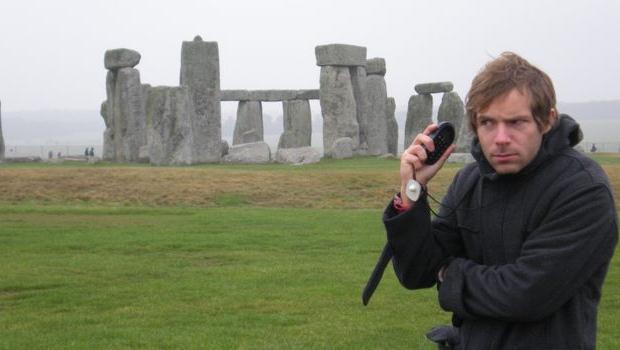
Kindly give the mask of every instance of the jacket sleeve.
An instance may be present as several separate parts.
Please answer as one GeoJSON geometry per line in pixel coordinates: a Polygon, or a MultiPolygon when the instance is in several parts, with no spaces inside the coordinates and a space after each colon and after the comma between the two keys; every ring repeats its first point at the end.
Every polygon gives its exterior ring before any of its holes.
{"type": "Polygon", "coordinates": [[[612,197],[608,186],[598,184],[565,191],[557,198],[539,227],[532,231],[524,242],[520,256],[514,263],[500,266],[484,266],[463,258],[456,258],[449,265],[439,291],[439,299],[441,307],[464,319],[493,318],[514,322],[536,321],[551,315],[576,294],[578,290],[595,274],[602,270],[604,275],[618,238],[616,216],[612,197]]]}
{"type": "MultiPolygon", "coordinates": [[[[408,289],[415,289],[431,287],[437,282],[437,274],[440,268],[446,265],[451,257],[457,255],[456,251],[463,249],[455,229],[451,229],[450,220],[444,221],[439,225],[435,222],[431,223],[429,205],[425,192],[411,209],[398,215],[390,203],[384,212],[383,219],[387,234],[388,241],[393,253],[393,266],[396,274],[401,284],[408,289]],[[456,247],[451,250],[447,247],[456,247]]],[[[444,199],[444,203],[451,203],[454,184],[444,199]]]]}

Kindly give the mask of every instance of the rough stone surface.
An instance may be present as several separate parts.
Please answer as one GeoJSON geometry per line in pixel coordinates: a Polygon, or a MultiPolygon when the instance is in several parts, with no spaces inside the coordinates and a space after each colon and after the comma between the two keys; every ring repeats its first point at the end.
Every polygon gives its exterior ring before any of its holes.
{"type": "Polygon", "coordinates": [[[255,101],[240,101],[238,104],[237,115],[233,137],[233,145],[263,141],[263,137],[264,133],[263,128],[263,123],[262,106],[261,102],[255,101]]]}
{"type": "Polygon", "coordinates": [[[269,163],[271,160],[271,153],[268,144],[264,142],[257,142],[253,143],[249,143],[230,146],[228,154],[224,158],[224,162],[237,163],[247,163],[254,164],[269,163]]]}
{"type": "Polygon", "coordinates": [[[453,82],[434,82],[430,83],[417,84],[414,88],[417,93],[420,94],[443,93],[453,91],[453,82]]]}
{"type": "Polygon", "coordinates": [[[387,112],[387,95],[386,84],[383,76],[379,75],[368,75],[367,80],[366,99],[370,106],[370,112],[368,118],[368,127],[366,135],[369,155],[380,155],[388,153],[387,112]]]}
{"type": "Polygon", "coordinates": [[[359,126],[357,122],[357,110],[353,90],[349,68],[343,67],[326,66],[321,68],[320,81],[320,102],[323,118],[323,145],[327,155],[337,139],[347,137],[351,139],[353,151],[359,146],[359,126]]]}
{"type": "MultiPolygon", "coordinates": [[[[460,141],[467,143],[467,140],[459,140],[462,134],[461,130],[464,123],[465,113],[464,103],[456,92],[448,92],[443,95],[441,103],[438,110],[438,121],[440,122],[447,121],[452,123],[455,128],[457,137],[455,142],[458,146],[460,141]]],[[[468,149],[468,145],[463,145],[467,147],[467,150],[463,150],[467,153],[468,149]]],[[[456,152],[464,152],[461,150],[456,150],[456,152]]]]}
{"type": "Polygon", "coordinates": [[[328,153],[326,156],[336,159],[341,159],[350,158],[353,156],[354,146],[354,142],[351,138],[345,137],[336,139],[332,146],[330,148],[328,153]]]}
{"type": "Polygon", "coordinates": [[[221,101],[276,101],[299,100],[319,100],[319,90],[313,90],[221,90],[221,101]]]}
{"type": "Polygon", "coordinates": [[[326,45],[315,46],[316,64],[319,66],[366,66],[366,48],[358,46],[343,44],[330,44],[326,45]]]}
{"type": "Polygon", "coordinates": [[[295,148],[308,147],[311,145],[312,123],[311,118],[310,105],[307,100],[292,100],[283,102],[283,132],[278,143],[278,149],[289,148],[295,148]]]}
{"type": "Polygon", "coordinates": [[[222,158],[226,155],[228,154],[230,146],[226,140],[222,140],[221,145],[221,156],[222,158]]]}
{"type": "Polygon", "coordinates": [[[108,97],[108,101],[113,100],[112,107],[113,143],[114,141],[115,160],[123,162],[125,161],[129,162],[138,161],[140,147],[146,144],[146,129],[145,131],[146,117],[142,96],[142,87],[140,81],[139,71],[133,68],[122,68],[113,73],[112,81],[114,82],[113,94],[112,98],[108,97]]]}
{"type": "Polygon", "coordinates": [[[309,147],[302,147],[298,148],[279,148],[276,153],[276,162],[280,163],[291,164],[307,164],[319,162],[321,158],[321,152],[315,148],[309,147]]]}
{"type": "Polygon", "coordinates": [[[107,100],[101,103],[100,114],[104,120],[104,123],[106,127],[104,131],[103,142],[103,148],[102,159],[110,161],[114,160],[115,154],[113,141],[112,136],[113,131],[112,124],[112,116],[108,117],[108,102],[107,100]]]}
{"type": "Polygon", "coordinates": [[[148,158],[151,164],[158,165],[188,165],[193,164],[193,138],[191,121],[193,110],[188,87],[155,87],[150,89],[146,105],[147,117],[148,158]]]}
{"type": "Polygon", "coordinates": [[[140,62],[141,56],[138,52],[130,49],[120,48],[118,49],[106,50],[104,57],[104,65],[106,69],[111,70],[116,70],[122,68],[133,68],[140,62]]]}
{"type": "Polygon", "coordinates": [[[219,162],[221,158],[221,114],[220,91],[219,51],[217,42],[205,42],[198,36],[192,42],[184,41],[182,45],[180,85],[189,87],[190,96],[195,110],[194,117],[192,121],[192,130],[194,142],[194,159],[196,163],[209,162],[219,162]]]}
{"type": "Polygon", "coordinates": [[[350,73],[356,107],[357,122],[359,129],[359,145],[355,154],[362,155],[368,155],[368,150],[367,136],[368,130],[368,120],[371,107],[370,103],[366,97],[367,95],[367,80],[366,69],[361,66],[357,66],[353,67],[350,67],[350,73]]]}
{"type": "Polygon", "coordinates": [[[473,139],[474,135],[473,131],[470,130],[469,122],[465,119],[464,119],[457,136],[455,153],[456,152],[469,153],[471,150],[471,143],[473,139]]]}
{"type": "Polygon", "coordinates": [[[373,59],[368,59],[366,63],[366,74],[369,75],[379,75],[384,76],[386,73],[386,63],[384,58],[371,58],[373,59]]]}
{"type": "Polygon", "coordinates": [[[476,161],[470,153],[452,153],[449,157],[447,161],[449,163],[470,163],[476,161]]]}
{"type": "Polygon", "coordinates": [[[396,107],[395,100],[392,96],[387,99],[387,137],[388,153],[394,155],[398,155],[398,125],[397,121],[395,117],[395,111],[396,107]]]}
{"type": "Polygon", "coordinates": [[[405,150],[407,149],[417,134],[423,131],[428,125],[432,123],[432,110],[433,100],[431,94],[423,94],[421,95],[415,95],[411,96],[408,102],[408,106],[403,145],[405,150]]]}
{"type": "Polygon", "coordinates": [[[0,161],[4,160],[5,156],[5,146],[3,136],[1,118],[1,101],[0,103],[0,161]]]}

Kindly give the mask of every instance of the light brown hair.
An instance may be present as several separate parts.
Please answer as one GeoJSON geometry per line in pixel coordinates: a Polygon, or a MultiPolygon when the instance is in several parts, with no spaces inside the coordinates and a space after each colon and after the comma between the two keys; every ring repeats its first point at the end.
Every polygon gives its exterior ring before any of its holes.
{"type": "Polygon", "coordinates": [[[531,64],[527,60],[512,52],[504,52],[498,57],[486,64],[473,80],[466,98],[466,112],[469,119],[471,130],[475,132],[477,114],[488,107],[495,99],[507,93],[515,88],[524,94],[529,94],[532,114],[539,128],[546,126],[550,123],[549,116],[551,109],[556,109],[556,97],[552,81],[546,73],[531,64]]]}

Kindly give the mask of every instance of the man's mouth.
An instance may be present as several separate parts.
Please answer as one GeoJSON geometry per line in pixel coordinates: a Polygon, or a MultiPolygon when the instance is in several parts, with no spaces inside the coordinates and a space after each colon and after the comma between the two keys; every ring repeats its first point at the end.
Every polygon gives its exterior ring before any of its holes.
{"type": "Polygon", "coordinates": [[[517,158],[517,154],[515,153],[499,153],[497,154],[493,154],[493,159],[500,163],[505,162],[509,162],[517,158]]]}

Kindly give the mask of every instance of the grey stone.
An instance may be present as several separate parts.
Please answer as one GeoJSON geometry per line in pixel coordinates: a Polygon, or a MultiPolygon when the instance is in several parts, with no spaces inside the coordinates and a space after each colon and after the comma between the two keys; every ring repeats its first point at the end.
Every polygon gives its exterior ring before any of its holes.
{"type": "Polygon", "coordinates": [[[387,99],[387,135],[388,153],[394,155],[398,155],[398,125],[397,121],[395,117],[395,111],[396,107],[395,100],[392,96],[387,99]]]}
{"type": "Polygon", "coordinates": [[[219,162],[221,158],[221,114],[220,91],[219,51],[217,42],[203,42],[200,37],[196,37],[192,42],[184,41],[182,45],[180,85],[189,87],[190,96],[195,110],[193,114],[192,129],[194,144],[194,159],[195,163],[210,162],[219,162]]]}
{"type": "Polygon", "coordinates": [[[368,149],[367,137],[368,129],[368,121],[371,108],[370,103],[367,98],[367,80],[366,69],[361,66],[356,66],[354,67],[350,67],[351,82],[352,82],[354,98],[356,103],[356,112],[359,131],[359,146],[357,149],[356,154],[361,155],[368,155],[368,149]]]}
{"type": "Polygon", "coordinates": [[[0,102],[0,161],[4,160],[5,158],[5,147],[2,129],[1,114],[1,100],[0,102]]]}
{"type": "Polygon", "coordinates": [[[123,48],[106,50],[104,57],[104,65],[106,69],[111,70],[116,70],[122,68],[133,68],[140,62],[141,56],[137,51],[123,48]]]}
{"type": "Polygon", "coordinates": [[[432,83],[427,83],[419,84],[415,85],[414,90],[419,94],[423,94],[440,93],[449,92],[453,90],[453,82],[434,82],[432,83]]]}
{"type": "Polygon", "coordinates": [[[366,63],[366,71],[367,75],[379,75],[384,76],[386,73],[386,63],[384,58],[371,58],[373,59],[368,59],[366,63]]]}
{"type": "Polygon", "coordinates": [[[224,162],[237,163],[245,163],[256,164],[269,163],[271,160],[271,156],[270,149],[266,142],[262,142],[249,143],[230,146],[228,154],[224,158],[224,162]]]}
{"type": "Polygon", "coordinates": [[[263,141],[263,125],[262,104],[258,101],[240,101],[238,104],[237,115],[233,137],[233,145],[263,141]]]}
{"type": "Polygon", "coordinates": [[[403,145],[405,150],[407,149],[417,134],[422,132],[428,125],[432,123],[432,110],[433,100],[431,94],[423,94],[421,95],[412,95],[408,102],[408,108],[406,122],[405,126],[404,141],[403,145]]]}
{"type": "MultiPolygon", "coordinates": [[[[438,122],[448,121],[452,123],[456,131],[457,139],[454,141],[458,144],[460,142],[468,143],[466,140],[460,141],[460,136],[462,135],[461,130],[464,123],[465,113],[464,103],[456,92],[448,92],[443,95],[441,103],[438,110],[438,122]]],[[[467,150],[457,150],[457,152],[467,152],[467,150]]],[[[468,144],[463,145],[468,148],[468,144]]]]}
{"type": "Polygon", "coordinates": [[[354,146],[354,142],[350,137],[346,137],[336,139],[330,148],[326,156],[336,159],[341,159],[350,158],[353,156],[354,146]]]}
{"type": "Polygon", "coordinates": [[[320,79],[320,102],[323,118],[323,143],[324,149],[328,153],[335,141],[340,138],[345,137],[351,138],[353,150],[357,149],[359,145],[359,126],[357,122],[357,110],[353,90],[349,68],[343,67],[326,66],[321,68],[320,79]]]}
{"type": "Polygon", "coordinates": [[[449,163],[470,163],[476,161],[470,153],[452,153],[449,157],[447,161],[449,163]]]}
{"type": "Polygon", "coordinates": [[[289,148],[294,148],[309,147],[311,143],[312,125],[310,107],[308,100],[292,100],[283,102],[283,132],[278,143],[278,149],[289,148]]]}
{"type": "Polygon", "coordinates": [[[227,155],[229,151],[229,145],[227,141],[226,140],[222,140],[221,145],[221,155],[222,159],[225,155],[227,155]]]}
{"type": "Polygon", "coordinates": [[[465,119],[464,119],[457,136],[455,152],[459,152],[468,153],[471,151],[471,143],[473,139],[474,134],[469,125],[469,122],[465,119]]]}
{"type": "Polygon", "coordinates": [[[221,90],[221,101],[276,101],[299,100],[319,100],[319,90],[221,90]]]}
{"type": "Polygon", "coordinates": [[[379,155],[388,153],[387,114],[387,95],[386,84],[383,76],[379,75],[368,75],[367,80],[366,99],[369,103],[370,107],[370,112],[368,118],[368,128],[366,134],[368,149],[367,153],[370,155],[379,155]]]}
{"type": "Polygon", "coordinates": [[[104,123],[106,127],[104,131],[103,140],[103,148],[102,159],[110,161],[114,160],[115,155],[113,139],[112,137],[113,133],[112,122],[112,118],[108,113],[108,102],[107,100],[101,103],[100,114],[104,120],[104,123]]]}
{"type": "Polygon", "coordinates": [[[319,162],[321,158],[321,152],[315,148],[309,147],[301,147],[299,148],[281,148],[277,150],[276,155],[276,162],[280,163],[291,164],[307,164],[319,162]]]}
{"type": "Polygon", "coordinates": [[[193,150],[194,142],[192,130],[192,120],[193,108],[188,87],[152,87],[149,92],[146,107],[148,118],[147,122],[148,156],[150,163],[154,165],[189,165],[194,163],[194,154],[193,150]]]}
{"type": "Polygon", "coordinates": [[[132,162],[138,160],[140,147],[146,144],[146,116],[143,103],[139,71],[133,68],[122,68],[113,73],[114,88],[113,89],[113,98],[107,100],[113,100],[112,107],[113,143],[114,141],[115,160],[132,162]]]}
{"type": "Polygon", "coordinates": [[[326,45],[315,46],[316,64],[319,66],[366,66],[366,48],[358,46],[343,44],[330,44],[326,45]]]}

